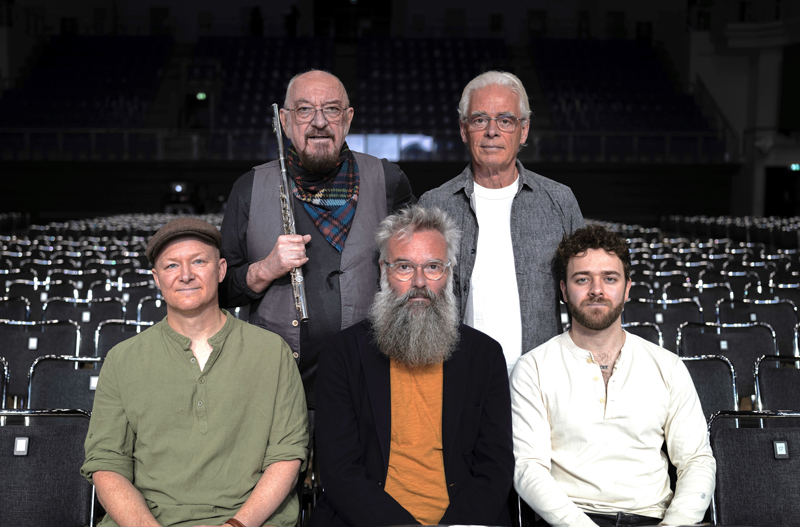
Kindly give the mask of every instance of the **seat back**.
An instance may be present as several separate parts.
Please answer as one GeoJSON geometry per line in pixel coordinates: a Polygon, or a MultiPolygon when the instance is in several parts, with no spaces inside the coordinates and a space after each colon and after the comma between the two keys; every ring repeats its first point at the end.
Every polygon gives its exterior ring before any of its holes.
{"type": "Polygon", "coordinates": [[[731,362],[726,357],[717,355],[682,357],[682,361],[689,371],[702,406],[703,412],[708,420],[712,414],[722,410],[735,411],[739,409],[736,385],[736,372],[731,362]]]}
{"type": "Polygon", "coordinates": [[[94,357],[105,357],[110,350],[118,344],[138,334],[154,324],[153,322],[144,322],[117,320],[104,320],[99,324],[94,337],[95,347],[94,357]]]}
{"type": "Polygon", "coordinates": [[[151,322],[157,322],[163,319],[167,314],[167,309],[166,302],[161,298],[154,296],[149,297],[145,297],[140,300],[137,310],[137,321],[142,322],[148,321],[151,322]]]}
{"type": "Polygon", "coordinates": [[[0,416],[40,416],[46,418],[71,416],[69,424],[57,426],[0,426],[0,472],[3,476],[0,482],[0,508],[3,525],[15,526],[32,525],[71,527],[93,526],[93,513],[94,487],[79,474],[85,457],[84,445],[89,423],[88,413],[75,410],[42,412],[19,410],[0,410],[0,416]]]}
{"type": "Polygon", "coordinates": [[[656,324],[644,322],[633,322],[629,323],[621,324],[625,330],[661,347],[664,347],[662,331],[656,324]]]}
{"type": "Polygon", "coordinates": [[[125,320],[126,309],[124,302],[118,298],[105,298],[89,300],[77,299],[54,298],[45,303],[43,310],[43,320],[60,319],[66,319],[73,320],[79,323],[81,332],[81,346],[78,354],[82,356],[95,356],[94,335],[101,321],[112,319],[119,320],[125,320]]]}
{"type": "MultiPolygon", "coordinates": [[[[711,434],[711,445],[717,465],[716,472],[716,487],[713,498],[712,510],[716,525],[781,526],[796,525],[800,512],[800,480],[797,476],[800,472],[800,426],[775,428],[721,428],[711,434]]],[[[779,418],[797,420],[800,414],[778,415],[767,412],[732,412],[721,417],[742,417],[747,414],[763,419],[779,418]]]]}
{"type": "MultiPolygon", "coordinates": [[[[91,357],[56,356],[44,356],[36,359],[31,368],[28,381],[28,394],[27,409],[62,409],[66,408],[79,409],[92,412],[95,390],[104,358],[91,357]],[[79,365],[88,366],[88,368],[78,368],[79,365]]],[[[39,420],[43,424],[61,424],[65,418],[54,418],[50,417],[39,420]]]]}
{"type": "Polygon", "coordinates": [[[663,334],[664,348],[676,353],[677,328],[684,322],[690,322],[703,323],[702,309],[699,303],[691,299],[661,300],[652,301],[640,299],[626,302],[622,315],[623,323],[638,322],[645,322],[657,324],[663,334]]]}
{"type": "Polygon", "coordinates": [[[30,310],[30,302],[24,297],[0,297],[0,319],[19,320],[29,320],[30,310]]]}
{"type": "Polygon", "coordinates": [[[27,322],[19,321],[6,321],[0,320],[0,353],[8,361],[10,380],[8,386],[8,395],[20,398],[24,398],[27,394],[27,385],[28,373],[35,359],[43,355],[70,355],[77,356],[80,342],[80,335],[77,323],[70,321],[27,322]]]}
{"type": "Polygon", "coordinates": [[[667,299],[689,298],[698,301],[703,309],[704,317],[704,321],[709,321],[715,312],[717,302],[721,299],[733,300],[733,294],[728,283],[716,284],[704,284],[700,285],[686,284],[677,285],[669,284],[664,290],[667,299]]]}
{"type": "Polygon", "coordinates": [[[650,284],[646,282],[632,282],[631,287],[629,291],[629,298],[634,299],[654,299],[654,292],[650,284]]]}
{"type": "Polygon", "coordinates": [[[756,359],[762,355],[774,355],[769,351],[775,349],[775,339],[774,332],[770,326],[764,323],[732,325],[710,323],[702,324],[689,324],[682,325],[678,332],[678,354],[683,357],[710,355],[721,355],[730,360],[736,373],[736,386],[739,397],[749,397],[755,394],[753,375],[756,359]]]}
{"type": "Polygon", "coordinates": [[[757,360],[755,370],[756,396],[759,410],[768,410],[775,411],[784,410],[796,412],[800,412],[800,369],[797,368],[797,364],[800,359],[796,357],[762,356],[757,360]]]}
{"type": "Polygon", "coordinates": [[[792,302],[785,300],[744,300],[735,302],[721,301],[717,304],[717,322],[725,324],[744,324],[758,322],[764,322],[770,325],[775,331],[777,339],[777,354],[784,355],[794,355],[794,328],[799,323],[796,307],[792,302]]]}

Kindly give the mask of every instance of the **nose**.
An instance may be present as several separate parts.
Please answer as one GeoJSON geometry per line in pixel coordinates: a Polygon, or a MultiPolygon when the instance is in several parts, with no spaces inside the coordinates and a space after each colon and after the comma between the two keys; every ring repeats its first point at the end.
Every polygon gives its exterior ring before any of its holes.
{"type": "Polygon", "coordinates": [[[416,265],[414,275],[411,281],[413,287],[418,288],[422,288],[427,287],[428,283],[427,277],[425,275],[421,267],[416,265]]]}
{"type": "Polygon", "coordinates": [[[194,277],[193,270],[191,264],[187,263],[181,265],[181,275],[180,277],[182,282],[187,282],[191,281],[194,277]]]}
{"type": "Polygon", "coordinates": [[[327,126],[327,121],[324,116],[322,109],[316,109],[311,124],[316,128],[323,128],[327,126]]]}
{"type": "Polygon", "coordinates": [[[488,124],[485,130],[485,135],[488,137],[494,137],[500,135],[500,131],[498,127],[495,119],[491,119],[488,124]]]}
{"type": "Polygon", "coordinates": [[[604,295],[602,280],[593,280],[591,284],[589,292],[590,296],[596,297],[604,295]]]}

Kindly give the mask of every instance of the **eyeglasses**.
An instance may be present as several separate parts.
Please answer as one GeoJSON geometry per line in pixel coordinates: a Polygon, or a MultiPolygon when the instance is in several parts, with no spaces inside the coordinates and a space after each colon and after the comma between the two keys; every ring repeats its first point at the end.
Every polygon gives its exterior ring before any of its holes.
{"type": "Polygon", "coordinates": [[[341,121],[346,109],[335,106],[328,106],[321,108],[317,108],[305,106],[302,106],[294,109],[288,108],[284,108],[284,110],[294,112],[296,121],[301,124],[310,122],[315,118],[316,112],[321,111],[324,117],[328,122],[335,123],[341,121]]]}
{"type": "Polygon", "coordinates": [[[417,268],[422,268],[423,273],[427,279],[435,281],[441,279],[445,272],[451,265],[449,261],[445,263],[437,260],[433,260],[422,264],[415,264],[411,262],[401,260],[393,263],[382,261],[394,274],[397,279],[401,281],[408,281],[415,275],[417,268]]]}
{"type": "Polygon", "coordinates": [[[481,131],[487,128],[490,121],[494,121],[499,129],[504,132],[513,132],[519,123],[525,121],[525,119],[520,119],[512,115],[504,114],[494,118],[492,118],[485,114],[475,114],[467,118],[468,128],[472,131],[481,131]]]}

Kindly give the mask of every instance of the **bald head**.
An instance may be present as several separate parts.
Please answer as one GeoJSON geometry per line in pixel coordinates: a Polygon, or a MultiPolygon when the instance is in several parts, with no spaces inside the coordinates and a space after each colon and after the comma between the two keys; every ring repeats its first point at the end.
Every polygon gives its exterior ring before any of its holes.
{"type": "Polygon", "coordinates": [[[324,86],[330,89],[335,89],[341,102],[341,107],[345,108],[349,106],[349,99],[345,88],[342,82],[335,76],[327,72],[320,70],[311,70],[306,72],[295,75],[289,82],[286,93],[284,107],[290,108],[294,108],[294,104],[298,97],[298,92],[305,87],[315,85],[324,86]]]}

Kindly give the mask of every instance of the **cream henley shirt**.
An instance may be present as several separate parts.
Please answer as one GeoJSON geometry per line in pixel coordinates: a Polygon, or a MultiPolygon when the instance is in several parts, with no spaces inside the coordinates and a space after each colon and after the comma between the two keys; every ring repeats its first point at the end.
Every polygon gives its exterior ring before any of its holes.
{"type": "Polygon", "coordinates": [[[600,369],[589,351],[578,348],[566,331],[521,357],[510,377],[515,465],[514,483],[517,492],[543,519],[555,527],[595,526],[585,513],[612,514],[620,512],[663,518],[664,523],[682,525],[700,522],[714,492],[716,464],[708,442],[705,419],[690,375],[678,356],[627,332],[625,341],[606,390],[600,369]],[[678,476],[675,495],[670,491],[667,460],[661,449],[664,440],[678,476]]]}

